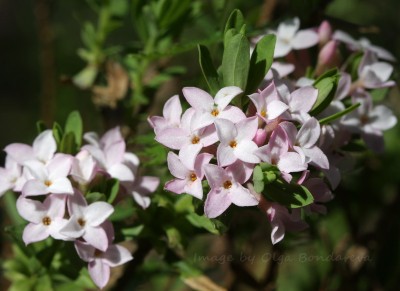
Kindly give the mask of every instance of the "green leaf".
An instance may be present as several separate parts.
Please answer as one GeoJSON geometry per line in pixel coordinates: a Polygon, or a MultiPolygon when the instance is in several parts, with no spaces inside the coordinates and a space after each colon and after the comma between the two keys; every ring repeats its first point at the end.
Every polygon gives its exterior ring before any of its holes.
{"type": "Polygon", "coordinates": [[[286,182],[280,180],[276,180],[276,181],[266,186],[262,194],[268,199],[279,203],[289,208],[297,208],[305,206],[313,203],[314,199],[312,195],[307,188],[301,185],[295,184],[290,184],[286,182]]]}
{"type": "Polygon", "coordinates": [[[53,130],[53,135],[55,139],[58,146],[59,147],[61,143],[63,136],[63,131],[60,125],[56,122],[53,125],[52,132],[53,130]]]}
{"type": "Polygon", "coordinates": [[[139,225],[134,227],[123,229],[121,230],[122,234],[126,237],[137,237],[142,231],[144,227],[144,225],[139,225]]]}
{"type": "Polygon", "coordinates": [[[314,116],[318,114],[324,110],[331,102],[335,96],[336,90],[340,76],[337,69],[333,69],[326,72],[322,75],[314,82],[314,86],[318,91],[318,96],[316,101],[310,112],[311,115],[314,116]]]}
{"type": "Polygon", "coordinates": [[[91,192],[87,194],[86,193],[85,197],[88,203],[89,204],[100,201],[106,201],[106,197],[105,194],[98,192],[91,192]]]}
{"type": "Polygon", "coordinates": [[[77,149],[76,146],[75,138],[74,133],[70,132],[63,134],[63,136],[60,144],[60,148],[59,151],[63,153],[70,154],[75,154],[77,149]]]}
{"type": "Polygon", "coordinates": [[[167,236],[168,242],[169,247],[175,249],[181,250],[183,249],[182,242],[182,237],[180,231],[176,228],[172,226],[168,226],[164,228],[167,236]]]}
{"type": "Polygon", "coordinates": [[[264,181],[258,180],[254,180],[253,183],[253,187],[255,192],[260,193],[264,190],[265,185],[264,181]]]}
{"type": "Polygon", "coordinates": [[[108,203],[112,204],[117,196],[117,195],[119,191],[119,185],[120,187],[119,180],[117,179],[108,179],[106,183],[106,196],[108,197],[107,200],[108,203]]]}
{"type": "Polygon", "coordinates": [[[114,206],[114,211],[110,217],[109,220],[112,221],[119,221],[132,217],[135,213],[135,207],[133,206],[133,202],[129,202],[125,201],[122,203],[120,203],[114,206]]]}
{"type": "Polygon", "coordinates": [[[225,45],[222,62],[222,74],[223,78],[224,86],[237,86],[244,90],[246,88],[247,78],[249,70],[250,53],[250,45],[245,35],[238,34],[230,38],[225,45]]]}
{"type": "Polygon", "coordinates": [[[47,128],[46,124],[42,121],[38,121],[36,124],[36,126],[38,134],[42,133],[43,131],[47,130],[47,128]]]}
{"type": "Polygon", "coordinates": [[[224,31],[224,33],[225,35],[227,31],[231,29],[235,29],[237,32],[240,31],[245,24],[243,15],[239,9],[236,9],[232,11],[226,23],[224,31]]]}
{"type": "Polygon", "coordinates": [[[246,89],[245,92],[249,94],[255,92],[266,75],[272,64],[273,60],[274,53],[276,40],[276,36],[271,34],[265,36],[257,43],[255,48],[251,56],[250,63],[250,67],[248,76],[246,89]]]}
{"type": "Polygon", "coordinates": [[[321,125],[329,123],[351,112],[357,108],[362,104],[359,103],[355,103],[357,104],[354,104],[340,112],[339,112],[327,117],[320,120],[319,121],[319,122],[321,125]]]}
{"type": "Polygon", "coordinates": [[[214,222],[205,216],[201,216],[193,212],[191,213],[190,213],[185,216],[188,221],[194,226],[198,228],[202,228],[208,231],[213,234],[220,234],[220,232],[217,228],[214,222]]]}
{"type": "Polygon", "coordinates": [[[78,147],[79,149],[82,143],[83,126],[82,119],[78,111],[72,111],[68,116],[65,125],[64,133],[68,133],[70,132],[74,134],[77,149],[78,147]]]}
{"type": "Polygon", "coordinates": [[[180,261],[173,264],[178,269],[180,274],[181,274],[182,278],[188,278],[200,276],[202,274],[201,271],[194,267],[188,264],[188,263],[184,261],[180,261]]]}
{"type": "Polygon", "coordinates": [[[217,72],[212,62],[211,56],[209,51],[206,47],[202,45],[198,45],[199,59],[200,66],[204,77],[209,88],[211,92],[210,92],[213,97],[218,91],[221,87],[219,81],[219,77],[217,72]]]}
{"type": "Polygon", "coordinates": [[[264,175],[262,169],[260,165],[259,165],[255,166],[255,167],[253,171],[253,181],[255,180],[259,181],[263,181],[264,177],[264,175]]]}
{"type": "Polygon", "coordinates": [[[374,102],[379,102],[383,100],[387,95],[389,91],[389,88],[379,88],[371,91],[370,93],[374,102]]]}
{"type": "Polygon", "coordinates": [[[195,210],[193,204],[193,196],[189,195],[181,195],[181,196],[175,203],[175,207],[176,212],[181,213],[190,212],[194,212],[195,210]]]}

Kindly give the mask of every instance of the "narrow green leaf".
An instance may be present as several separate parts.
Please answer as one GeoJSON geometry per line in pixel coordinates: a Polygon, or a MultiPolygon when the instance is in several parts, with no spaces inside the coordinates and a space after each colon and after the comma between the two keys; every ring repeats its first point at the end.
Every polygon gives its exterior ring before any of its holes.
{"type": "Polygon", "coordinates": [[[144,227],[144,225],[139,225],[134,227],[123,229],[121,230],[122,234],[126,237],[137,237],[142,231],[144,227]]]}
{"type": "Polygon", "coordinates": [[[188,221],[194,226],[198,228],[202,228],[208,231],[213,234],[218,234],[220,233],[218,229],[216,227],[212,220],[211,220],[205,216],[201,216],[193,212],[191,213],[190,213],[185,216],[188,221]]]}
{"type": "Polygon", "coordinates": [[[314,200],[312,195],[307,188],[301,185],[293,184],[289,184],[280,180],[276,180],[276,181],[272,183],[267,185],[264,190],[263,195],[265,195],[267,199],[277,202],[289,208],[297,208],[305,206],[311,204],[314,200]]]}
{"type": "Polygon", "coordinates": [[[75,154],[77,149],[76,146],[75,136],[72,132],[68,132],[63,135],[60,145],[60,152],[68,154],[75,154]]]}
{"type": "Polygon", "coordinates": [[[100,201],[105,201],[106,199],[106,195],[102,193],[98,192],[91,192],[87,194],[86,193],[85,197],[89,204],[100,201]]]}
{"type": "Polygon", "coordinates": [[[212,62],[211,56],[209,51],[206,47],[202,45],[198,45],[199,59],[200,66],[204,77],[211,92],[210,92],[213,97],[218,91],[221,87],[219,81],[219,77],[217,72],[212,62]]]}
{"type": "Polygon", "coordinates": [[[333,69],[328,71],[322,75],[314,82],[314,86],[318,91],[318,96],[316,101],[310,112],[313,117],[321,112],[330,104],[333,99],[335,95],[338,82],[340,75],[337,69],[333,69]]]}
{"type": "Polygon", "coordinates": [[[64,133],[69,133],[70,132],[74,134],[77,148],[81,147],[82,142],[83,126],[83,124],[81,116],[78,111],[72,111],[68,116],[65,124],[65,128],[64,133]]]}
{"type": "Polygon", "coordinates": [[[223,78],[224,86],[237,86],[242,89],[246,88],[247,78],[249,69],[250,53],[250,46],[249,42],[245,36],[241,34],[237,34],[230,38],[225,45],[222,62],[222,74],[223,78]]]}
{"type": "Polygon", "coordinates": [[[351,112],[357,108],[362,104],[358,103],[355,103],[357,104],[354,104],[342,111],[334,114],[325,118],[324,118],[318,121],[321,125],[329,123],[351,112]]]}
{"type": "Polygon", "coordinates": [[[47,130],[47,127],[43,121],[38,121],[36,124],[36,126],[38,134],[42,133],[43,131],[47,130]]]}
{"type": "Polygon", "coordinates": [[[255,48],[251,56],[250,63],[250,67],[248,76],[246,89],[245,92],[249,94],[255,92],[266,75],[272,64],[275,47],[276,40],[276,36],[271,34],[265,36],[257,43],[255,48]]]}
{"type": "Polygon", "coordinates": [[[111,179],[106,182],[107,193],[106,194],[107,198],[108,196],[107,202],[111,204],[113,203],[119,191],[119,186],[120,184],[118,179],[111,179]]]}
{"type": "Polygon", "coordinates": [[[59,147],[63,137],[63,131],[61,127],[58,123],[55,122],[53,125],[52,132],[53,130],[53,135],[55,139],[58,146],[59,147]]]}
{"type": "Polygon", "coordinates": [[[232,11],[226,23],[224,31],[224,33],[225,35],[227,31],[231,29],[235,29],[236,31],[240,31],[245,24],[243,15],[239,9],[236,9],[232,11]]]}

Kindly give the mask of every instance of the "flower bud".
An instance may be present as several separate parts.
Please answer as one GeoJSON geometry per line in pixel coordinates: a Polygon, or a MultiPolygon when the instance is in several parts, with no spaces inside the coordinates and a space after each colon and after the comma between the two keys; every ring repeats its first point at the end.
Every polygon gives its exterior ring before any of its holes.
{"type": "Polygon", "coordinates": [[[337,60],[337,43],[335,40],[331,40],[323,46],[319,53],[318,58],[317,68],[316,71],[317,75],[318,75],[322,74],[325,70],[335,65],[335,64],[337,60]]]}
{"type": "Polygon", "coordinates": [[[258,128],[255,137],[253,139],[253,141],[258,145],[256,146],[260,146],[264,145],[265,141],[266,141],[267,133],[265,130],[260,128],[259,130],[258,128]]]}
{"type": "Polygon", "coordinates": [[[320,47],[322,47],[324,45],[331,39],[332,35],[332,28],[329,22],[327,21],[323,21],[318,28],[319,42],[320,47]]]}

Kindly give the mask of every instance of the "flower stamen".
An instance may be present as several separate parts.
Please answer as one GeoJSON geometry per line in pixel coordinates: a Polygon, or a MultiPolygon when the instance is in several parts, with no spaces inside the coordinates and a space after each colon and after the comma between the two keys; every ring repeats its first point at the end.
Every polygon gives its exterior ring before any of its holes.
{"type": "Polygon", "coordinates": [[[229,180],[228,180],[223,183],[223,187],[226,189],[230,189],[232,186],[232,182],[229,180]]]}
{"type": "Polygon", "coordinates": [[[51,218],[47,216],[42,219],[42,223],[46,226],[49,226],[51,223],[51,218]]]}

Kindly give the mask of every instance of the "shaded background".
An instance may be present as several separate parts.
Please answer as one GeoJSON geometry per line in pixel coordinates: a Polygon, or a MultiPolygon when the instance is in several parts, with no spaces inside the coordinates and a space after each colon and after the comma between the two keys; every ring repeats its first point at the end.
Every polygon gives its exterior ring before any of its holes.
{"type": "MultiPolygon", "coordinates": [[[[253,229],[240,225],[246,223],[240,220],[232,222],[236,233],[228,233],[224,238],[202,237],[188,250],[194,262],[207,269],[208,275],[222,285],[230,285],[232,290],[268,289],[276,283],[279,290],[400,290],[400,173],[400,127],[396,126],[386,134],[387,152],[383,155],[364,154],[356,163],[356,169],[344,177],[342,185],[335,193],[336,199],[328,204],[328,216],[311,218],[311,229],[305,233],[290,235],[275,250],[269,244],[269,228],[264,217],[252,213],[246,216],[246,222],[260,226],[253,229]],[[332,254],[362,255],[367,261],[357,264],[341,259],[317,260],[332,254]],[[255,256],[253,261],[244,257],[240,267],[228,261],[227,255],[233,255],[237,263],[242,255],[255,256]],[[214,259],[203,261],[197,255],[206,253],[215,255],[214,259]],[[272,254],[281,254],[269,265],[265,264],[265,259],[272,254]],[[272,271],[279,275],[263,280],[263,273],[272,274],[272,271]]],[[[70,111],[79,110],[82,114],[86,131],[93,130],[104,131],[104,112],[91,103],[90,92],[78,89],[70,83],[70,78],[84,67],[84,63],[77,55],[76,50],[83,45],[80,38],[82,23],[87,20],[95,20],[96,16],[85,1],[76,0],[64,1],[24,1],[0,0],[0,148],[12,142],[31,143],[36,135],[36,121],[40,119],[50,124],[54,121],[63,122],[70,111]]],[[[324,19],[329,19],[334,27],[348,32],[354,36],[363,34],[375,44],[385,47],[400,60],[400,1],[394,0],[275,1],[238,0],[229,2],[227,9],[214,14],[204,8],[204,18],[193,21],[199,28],[186,27],[183,32],[182,41],[200,38],[211,28],[220,26],[232,8],[239,8],[253,26],[268,21],[276,23],[285,17],[299,15],[305,27],[316,26],[324,19]]],[[[197,50],[191,50],[175,57],[174,63],[185,66],[187,74],[175,79],[162,98],[167,98],[180,92],[181,86],[202,84],[197,61],[197,50]]],[[[142,275],[133,280],[132,287],[146,282],[145,288],[152,287],[158,290],[179,289],[184,288],[180,281],[150,264],[137,272],[142,275]],[[153,278],[150,283],[145,277],[151,273],[153,278]]],[[[110,43],[125,43],[135,40],[135,32],[126,18],[126,25],[115,31],[109,39],[110,43]]],[[[386,101],[398,117],[400,112],[399,87],[392,89],[386,101]]],[[[394,76],[398,79],[398,63],[396,63],[394,76]]],[[[160,111],[160,106],[152,110],[160,111]]]]}

